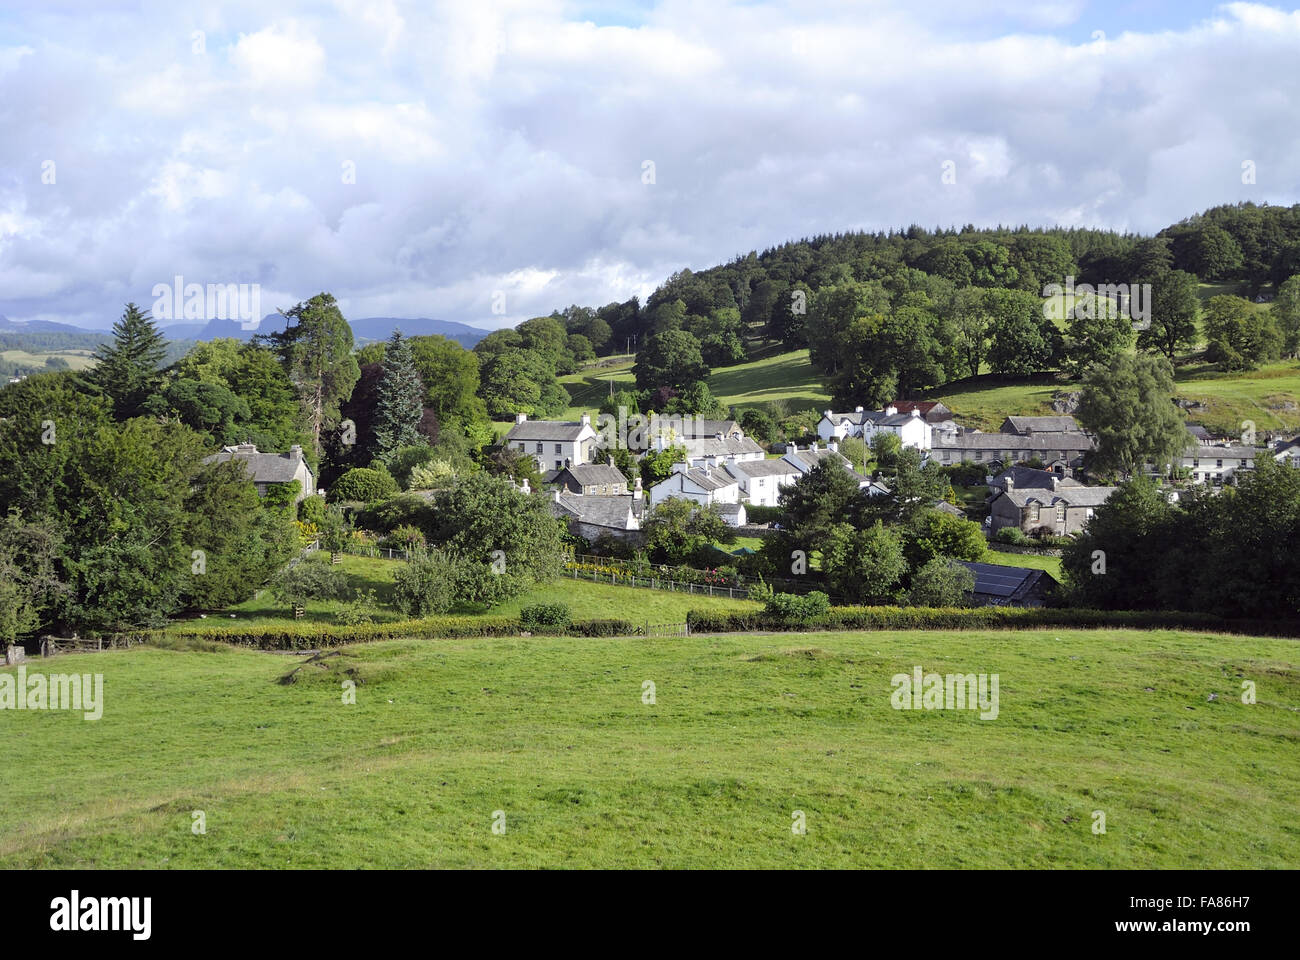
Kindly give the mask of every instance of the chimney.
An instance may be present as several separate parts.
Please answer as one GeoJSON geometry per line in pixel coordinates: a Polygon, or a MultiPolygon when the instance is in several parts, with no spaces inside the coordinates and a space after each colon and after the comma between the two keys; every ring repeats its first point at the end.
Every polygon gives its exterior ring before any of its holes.
{"type": "Polygon", "coordinates": [[[530,494],[531,490],[529,482],[527,477],[525,477],[522,482],[521,488],[521,492],[525,494],[530,494]]]}
{"type": "Polygon", "coordinates": [[[914,407],[911,410],[911,416],[914,418],[920,418],[920,412],[918,408],[914,407]]]}
{"type": "Polygon", "coordinates": [[[639,498],[643,493],[643,487],[641,475],[637,475],[634,480],[634,495],[639,498]]]}
{"type": "Polygon", "coordinates": [[[515,423],[518,424],[525,422],[527,418],[527,413],[516,413],[515,418],[515,423]]]}
{"type": "Polygon", "coordinates": [[[885,408],[885,414],[888,416],[892,416],[897,414],[897,407],[891,404],[885,408]]]}
{"type": "Polygon", "coordinates": [[[865,411],[864,410],[863,406],[858,406],[854,409],[856,413],[862,413],[865,411]]]}
{"type": "Polygon", "coordinates": [[[1008,474],[1004,480],[1004,491],[1011,492],[1014,488],[1015,483],[1012,475],[1008,474]]]}
{"type": "Polygon", "coordinates": [[[611,467],[615,466],[613,458],[611,453],[611,455],[607,455],[607,465],[611,467]]]}
{"type": "Polygon", "coordinates": [[[301,460],[303,456],[303,451],[301,445],[296,444],[291,446],[289,453],[291,459],[296,459],[301,460]]]}
{"type": "Polygon", "coordinates": [[[828,409],[827,408],[824,412],[824,417],[829,418],[833,415],[832,410],[828,409]]]}
{"type": "Polygon", "coordinates": [[[1054,474],[1051,477],[1051,488],[1054,493],[1058,490],[1060,483],[1060,479],[1058,475],[1054,474]]]}
{"type": "Polygon", "coordinates": [[[581,425],[588,428],[591,424],[591,419],[589,414],[583,413],[580,419],[581,425]]]}
{"type": "Polygon", "coordinates": [[[827,441],[827,449],[833,452],[838,452],[838,443],[833,441],[827,441]]]}

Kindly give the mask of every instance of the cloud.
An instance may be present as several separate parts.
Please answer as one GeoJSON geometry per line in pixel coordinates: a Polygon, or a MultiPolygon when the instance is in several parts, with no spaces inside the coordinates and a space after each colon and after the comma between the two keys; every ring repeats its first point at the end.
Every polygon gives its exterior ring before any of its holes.
{"type": "Polygon", "coordinates": [[[733,2],[594,7],[590,15],[566,3],[238,2],[218,7],[126,0],[94,7],[16,3],[0,47],[0,315],[110,323],[126,298],[144,302],[157,282],[257,282],[287,303],[328,288],[352,315],[432,316],[498,327],[575,302],[594,305],[643,294],[680,267],[702,268],[788,239],[834,231],[943,224],[1056,223],[1151,231],[1211,205],[1240,200],[1289,204],[1297,199],[1297,91],[1277,80],[1292,73],[1300,15],[1248,3],[1127,32],[1110,18],[1104,40],[1093,40],[1082,3],[999,0],[975,18],[970,4],[733,2]],[[507,313],[492,313],[492,293],[504,290],[507,313]],[[1240,182],[1244,161],[1255,163],[1256,184],[1240,182]],[[955,184],[941,181],[945,161],[955,165],[955,184]],[[41,181],[47,160],[57,168],[55,183],[41,181]],[[654,162],[654,183],[642,181],[645,161],[654,162]]]}

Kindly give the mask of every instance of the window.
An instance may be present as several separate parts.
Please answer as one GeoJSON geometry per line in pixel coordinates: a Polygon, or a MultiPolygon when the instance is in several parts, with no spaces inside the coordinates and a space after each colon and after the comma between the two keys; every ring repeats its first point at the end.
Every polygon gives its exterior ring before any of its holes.
{"type": "Polygon", "coordinates": [[[536,453],[541,454],[544,452],[544,446],[542,442],[537,442],[536,447],[536,453]]]}
{"type": "Polygon", "coordinates": [[[1094,508],[1087,508],[1086,513],[1086,518],[1091,519],[1094,515],[1094,508]]]}
{"type": "Polygon", "coordinates": [[[1223,465],[1223,459],[1217,459],[1215,465],[1216,469],[1222,469],[1223,465]]]}
{"type": "Polygon", "coordinates": [[[562,453],[562,444],[556,443],[554,446],[554,453],[558,455],[562,453]]]}
{"type": "Polygon", "coordinates": [[[555,470],[559,470],[563,468],[563,462],[559,460],[555,460],[555,470]]]}
{"type": "Polygon", "coordinates": [[[1059,523],[1064,523],[1066,519],[1066,506],[1063,501],[1056,506],[1056,521],[1059,523]]]}
{"type": "Polygon", "coordinates": [[[975,461],[979,462],[983,460],[983,451],[977,450],[975,453],[975,461]]]}
{"type": "Polygon", "coordinates": [[[1036,503],[1030,504],[1028,508],[1029,518],[1032,522],[1038,522],[1040,519],[1040,505],[1036,503]]]}
{"type": "Polygon", "coordinates": [[[1198,467],[1199,467],[1199,459],[1193,457],[1192,466],[1194,469],[1198,467]]]}

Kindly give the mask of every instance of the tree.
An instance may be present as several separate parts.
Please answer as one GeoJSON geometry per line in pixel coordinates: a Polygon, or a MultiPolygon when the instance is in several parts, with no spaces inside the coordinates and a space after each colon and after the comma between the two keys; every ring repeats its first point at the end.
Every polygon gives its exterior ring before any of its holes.
{"type": "Polygon", "coordinates": [[[1258,310],[1248,301],[1239,297],[1221,295],[1211,298],[1207,306],[1203,327],[1207,343],[1206,357],[1226,370],[1241,370],[1252,369],[1264,361],[1277,358],[1282,350],[1282,340],[1268,311],[1258,310]]]}
{"type": "Polygon", "coordinates": [[[409,342],[414,363],[425,387],[425,405],[433,410],[443,425],[454,421],[464,425],[488,418],[482,399],[477,396],[480,384],[480,359],[478,355],[446,337],[435,335],[411,337],[409,342]]]}
{"type": "Polygon", "coordinates": [[[329,489],[330,499],[335,502],[355,501],[367,503],[393,496],[398,492],[398,486],[393,477],[385,471],[369,468],[354,468],[347,471],[335,481],[329,489]]]}
{"type": "Polygon", "coordinates": [[[1159,470],[1179,461],[1191,440],[1179,411],[1172,401],[1173,389],[1172,368],[1164,356],[1142,355],[1121,355],[1110,367],[1094,366],[1085,373],[1076,416],[1081,425],[1097,437],[1097,447],[1089,458],[1089,469],[1104,474],[1118,473],[1129,477],[1149,462],[1159,470]]]}
{"type": "Polygon", "coordinates": [[[1293,357],[1300,353],[1300,273],[1289,278],[1279,286],[1276,297],[1269,310],[1281,338],[1281,348],[1284,356],[1293,357]]]}
{"type": "Polygon", "coordinates": [[[421,439],[418,429],[423,413],[424,385],[414,363],[410,343],[402,337],[400,330],[395,330],[387,343],[383,364],[383,375],[378,384],[374,431],[375,435],[375,455],[384,462],[388,461],[397,449],[417,444],[421,439]]]}
{"type": "Polygon", "coordinates": [[[250,421],[251,413],[247,402],[237,396],[222,382],[207,382],[189,379],[179,379],[173,381],[163,393],[151,396],[144,405],[148,413],[159,415],[174,413],[182,422],[222,443],[234,443],[239,441],[240,426],[250,421]]]}
{"type": "Polygon", "coordinates": [[[681,391],[695,386],[709,376],[709,367],[704,363],[699,340],[686,330],[669,329],[648,338],[638,353],[633,372],[639,390],[651,390],[658,387],[668,387],[681,391]]]}
{"type": "Polygon", "coordinates": [[[643,524],[644,545],[653,562],[674,564],[700,562],[706,550],[715,542],[730,543],[735,541],[735,530],[725,523],[716,505],[701,506],[690,499],[671,497],[660,502],[650,513],[643,524]]]}
{"type": "Polygon", "coordinates": [[[157,390],[160,380],[159,368],[166,352],[166,341],[151,319],[133,303],[128,303],[122,316],[113,326],[113,341],[97,348],[94,357],[96,364],[87,379],[101,389],[112,402],[115,416],[121,420],[141,414],[147,400],[157,390]]]}
{"type": "Polygon", "coordinates": [[[256,342],[266,342],[278,354],[303,406],[313,448],[318,456],[321,450],[321,435],[326,427],[338,421],[340,404],[349,397],[360,376],[359,364],[353,354],[353,335],[333,296],[327,293],[321,293],[299,304],[284,314],[289,322],[283,331],[255,337],[256,342]]]}
{"type": "Polygon", "coordinates": [[[1191,348],[1196,343],[1199,300],[1197,293],[1197,277],[1182,270],[1172,270],[1159,275],[1149,281],[1151,285],[1150,306],[1150,326],[1138,333],[1138,347],[1159,351],[1172,363],[1180,352],[1191,348]]]}
{"type": "Polygon", "coordinates": [[[488,414],[495,419],[511,419],[518,412],[541,418],[556,416],[569,404],[569,394],[556,378],[545,357],[538,353],[521,349],[506,349],[499,352],[488,354],[482,361],[480,393],[487,406],[488,414]]]}
{"type": "Polygon", "coordinates": [[[1038,297],[1026,292],[1011,290],[990,291],[985,304],[991,316],[991,330],[988,362],[994,373],[1022,376],[1052,369],[1061,354],[1061,337],[1052,322],[1044,316],[1042,301],[1038,297]]]}
{"type": "Polygon", "coordinates": [[[1109,365],[1118,355],[1127,351],[1132,347],[1135,337],[1130,318],[1108,297],[1094,295],[1086,301],[1076,301],[1068,322],[1068,333],[1065,346],[1066,368],[1076,376],[1092,364],[1109,365]]]}
{"type": "Polygon", "coordinates": [[[902,448],[901,437],[893,432],[884,430],[873,433],[869,443],[870,448],[873,458],[882,469],[891,469],[895,466],[898,455],[902,448]]]}
{"type": "Polygon", "coordinates": [[[844,522],[830,528],[822,554],[822,569],[832,590],[847,599],[870,604],[890,603],[897,598],[897,588],[908,571],[902,544],[897,535],[878,521],[873,525],[861,531],[844,522]]]}
{"type": "Polygon", "coordinates": [[[404,615],[416,617],[425,617],[444,613],[451,609],[458,599],[465,573],[465,562],[449,552],[435,549],[407,561],[399,566],[393,577],[393,602],[404,615]]]}
{"type": "Polygon", "coordinates": [[[1237,275],[1243,265],[1242,251],[1237,243],[1227,231],[1213,224],[1206,224],[1197,233],[1191,247],[1192,270],[1203,280],[1213,282],[1229,279],[1237,275]]]}
{"type": "Polygon", "coordinates": [[[976,562],[983,559],[987,550],[987,545],[980,524],[939,510],[926,509],[917,516],[904,536],[906,557],[913,568],[919,568],[937,557],[976,562]]]}
{"type": "Polygon", "coordinates": [[[784,526],[795,532],[810,548],[826,537],[833,526],[856,519],[862,496],[856,480],[840,463],[829,457],[822,460],[808,472],[780,491],[779,499],[784,515],[784,526]]]}
{"type": "Polygon", "coordinates": [[[935,556],[914,573],[908,595],[908,603],[914,606],[941,607],[968,606],[975,586],[975,577],[969,569],[960,563],[942,556],[935,556]]]}

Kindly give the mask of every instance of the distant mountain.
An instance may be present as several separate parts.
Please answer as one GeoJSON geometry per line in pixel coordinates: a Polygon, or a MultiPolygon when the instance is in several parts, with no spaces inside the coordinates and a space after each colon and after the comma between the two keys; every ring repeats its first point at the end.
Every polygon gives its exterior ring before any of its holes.
{"type": "Polygon", "coordinates": [[[59,333],[82,334],[90,332],[103,332],[68,324],[50,321],[32,321],[28,322],[12,321],[0,315],[0,332],[11,333],[59,333]]]}
{"type": "MultiPolygon", "coordinates": [[[[405,336],[418,336],[436,334],[452,339],[469,349],[486,336],[490,331],[460,323],[426,318],[390,318],[377,317],[348,320],[358,343],[387,339],[395,328],[401,329],[405,336]]],[[[267,314],[255,329],[244,329],[238,320],[212,320],[195,332],[191,332],[186,335],[197,340],[209,340],[226,337],[246,340],[255,335],[282,331],[285,325],[285,318],[279,314],[267,314]]],[[[173,337],[181,335],[168,328],[164,332],[173,337]]],[[[193,325],[177,324],[176,329],[193,325]]]]}

